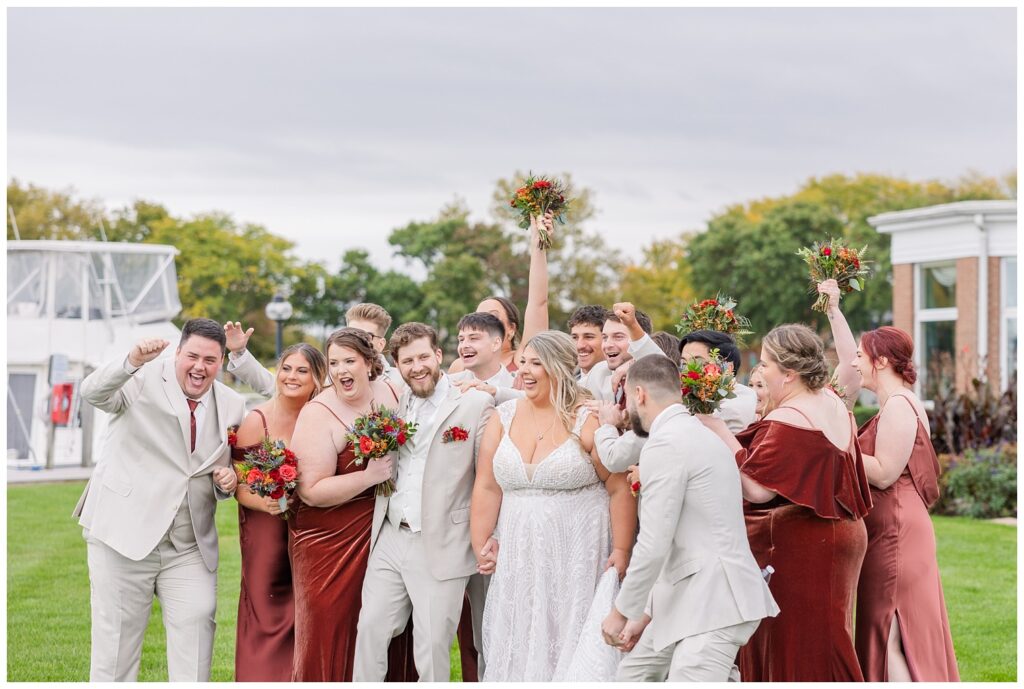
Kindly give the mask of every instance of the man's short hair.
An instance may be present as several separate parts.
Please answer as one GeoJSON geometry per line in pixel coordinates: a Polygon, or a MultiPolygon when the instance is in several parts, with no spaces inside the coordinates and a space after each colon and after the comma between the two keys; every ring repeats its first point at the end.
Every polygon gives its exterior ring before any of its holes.
{"type": "Polygon", "coordinates": [[[487,333],[490,337],[496,337],[504,341],[505,335],[505,329],[499,318],[490,313],[484,312],[475,312],[463,316],[458,323],[457,329],[460,333],[463,329],[475,330],[487,333]]]}
{"type": "Polygon", "coordinates": [[[190,337],[194,335],[206,338],[217,342],[221,345],[222,355],[226,350],[226,337],[223,326],[217,321],[207,318],[194,318],[187,321],[183,326],[179,343],[179,348],[183,346],[190,337]]]}
{"type": "Polygon", "coordinates": [[[392,318],[384,308],[374,303],[359,303],[349,308],[345,315],[346,323],[356,320],[371,322],[379,328],[382,337],[386,336],[389,329],[392,323],[392,318]]]}
{"type": "Polygon", "coordinates": [[[711,330],[695,330],[681,338],[679,346],[680,354],[684,346],[691,342],[698,342],[707,345],[709,349],[718,349],[721,357],[724,362],[733,364],[733,374],[739,373],[741,362],[740,351],[733,337],[727,333],[711,330]]]}
{"type": "Polygon", "coordinates": [[[388,350],[397,361],[400,349],[421,338],[428,338],[432,349],[435,350],[439,348],[438,343],[438,338],[436,330],[429,325],[417,322],[410,322],[401,325],[395,330],[390,339],[388,346],[388,350]]]}
{"type": "Polygon", "coordinates": [[[627,386],[641,386],[648,390],[651,395],[659,399],[664,399],[668,397],[675,399],[681,398],[681,390],[679,369],[671,360],[666,357],[654,355],[648,355],[635,360],[626,374],[627,386]]]}
{"type": "MultiPolygon", "coordinates": [[[[635,309],[635,315],[636,319],[644,332],[649,335],[653,332],[652,322],[649,316],[639,309],[635,309]]],[[[609,312],[605,319],[605,322],[609,320],[621,324],[621,320],[617,315],[610,311],[609,312]]]]}
{"type": "Polygon", "coordinates": [[[576,309],[570,317],[567,323],[567,329],[571,331],[574,326],[581,325],[586,325],[593,326],[600,330],[603,326],[610,312],[608,309],[600,305],[586,305],[576,309]]]}

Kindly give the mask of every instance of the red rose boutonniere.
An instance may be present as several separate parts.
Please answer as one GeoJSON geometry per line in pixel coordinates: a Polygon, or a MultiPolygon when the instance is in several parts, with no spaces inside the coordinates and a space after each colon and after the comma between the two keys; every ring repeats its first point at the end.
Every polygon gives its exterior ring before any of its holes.
{"type": "Polygon", "coordinates": [[[445,430],[442,436],[442,442],[445,443],[466,441],[469,437],[469,434],[467,430],[459,426],[452,426],[445,430]]]}
{"type": "Polygon", "coordinates": [[[227,428],[227,441],[229,446],[233,448],[237,446],[237,436],[238,426],[237,425],[227,428]]]}

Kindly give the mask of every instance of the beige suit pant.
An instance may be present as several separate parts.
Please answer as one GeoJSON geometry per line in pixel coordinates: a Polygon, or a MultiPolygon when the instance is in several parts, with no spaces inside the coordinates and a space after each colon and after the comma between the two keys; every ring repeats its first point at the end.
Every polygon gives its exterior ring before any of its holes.
{"type": "Polygon", "coordinates": [[[735,660],[739,650],[751,637],[759,624],[760,620],[743,623],[687,637],[657,652],[653,649],[649,625],[633,649],[619,665],[616,681],[645,682],[715,682],[738,681],[739,675],[735,660]]]}
{"type": "Polygon", "coordinates": [[[209,682],[215,627],[216,595],[216,573],[208,570],[196,545],[178,553],[166,536],[149,555],[138,561],[131,560],[103,543],[86,535],[91,597],[91,658],[90,681],[136,681],[139,669],[143,640],[155,596],[160,600],[166,634],[168,675],[170,681],[209,682]]]}
{"type": "Polygon", "coordinates": [[[413,623],[413,648],[415,665],[420,681],[450,681],[450,650],[460,618],[469,576],[445,580],[434,579],[427,566],[422,535],[394,525],[386,518],[370,556],[362,591],[362,605],[358,622],[353,677],[354,681],[384,681],[387,670],[389,643],[404,630],[411,615],[413,623]]]}

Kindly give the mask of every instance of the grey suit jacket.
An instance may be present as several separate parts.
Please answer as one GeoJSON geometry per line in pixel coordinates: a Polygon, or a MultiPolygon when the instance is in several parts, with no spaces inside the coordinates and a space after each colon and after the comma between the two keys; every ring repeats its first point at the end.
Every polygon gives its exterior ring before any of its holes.
{"type": "MultiPolygon", "coordinates": [[[[470,504],[475,478],[476,462],[481,441],[494,407],[492,396],[478,390],[461,391],[453,384],[437,413],[434,434],[431,438],[423,476],[421,511],[422,533],[428,569],[436,579],[445,580],[476,574],[476,558],[472,549],[469,526],[470,504]],[[467,441],[443,442],[444,430],[455,426],[461,427],[470,434],[467,441]]],[[[389,496],[377,496],[371,534],[371,548],[375,545],[387,512],[389,496]]],[[[406,418],[412,394],[407,388],[399,401],[399,416],[406,418]]]]}
{"type": "Polygon", "coordinates": [[[215,572],[218,562],[218,544],[214,517],[217,500],[228,496],[216,489],[211,475],[215,467],[230,465],[230,449],[227,443],[227,427],[240,424],[246,412],[243,398],[218,380],[213,383],[213,403],[216,407],[217,441],[212,447],[197,446],[198,459],[190,451],[190,414],[186,399],[175,376],[173,359],[167,358],[145,364],[134,374],[127,374],[122,357],[99,368],[83,380],[81,389],[84,400],[112,415],[99,461],[73,513],[89,534],[131,560],[141,560],[149,554],[169,530],[183,499],[187,499],[196,539],[207,568],[215,572]]]}
{"type": "Polygon", "coordinates": [[[776,615],[779,610],[750,551],[743,514],[740,480],[735,460],[723,442],[695,418],[686,414],[681,405],[672,405],[656,418],[640,457],[641,528],[624,581],[616,601],[616,608],[631,620],[641,619],[649,600],[652,621],[648,629],[656,652],[689,636],[776,615]]]}

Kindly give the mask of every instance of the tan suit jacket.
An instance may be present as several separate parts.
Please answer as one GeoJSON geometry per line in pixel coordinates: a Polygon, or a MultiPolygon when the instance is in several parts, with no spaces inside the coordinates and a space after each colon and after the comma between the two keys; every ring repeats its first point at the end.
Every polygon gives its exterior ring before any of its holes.
{"type": "Polygon", "coordinates": [[[652,621],[646,633],[651,633],[656,652],[687,637],[776,615],[779,610],[749,549],[743,513],[740,479],[735,461],[725,444],[694,417],[687,415],[681,405],[672,405],[654,420],[640,460],[641,502],[640,533],[615,607],[632,621],[642,619],[649,602],[652,621]]]}
{"type": "MultiPolygon", "coordinates": [[[[434,435],[431,439],[424,469],[421,505],[421,525],[428,570],[437,580],[447,580],[476,574],[476,560],[472,549],[469,526],[470,504],[475,478],[476,461],[481,441],[489,419],[494,410],[492,396],[478,390],[470,390],[463,394],[454,383],[437,412],[434,435]],[[467,441],[442,442],[444,430],[454,426],[468,430],[469,437],[467,441]]],[[[375,545],[387,513],[389,496],[377,496],[371,534],[371,548],[375,545]]],[[[399,402],[399,416],[407,418],[412,393],[406,388],[399,402]]]]}
{"type": "Polygon", "coordinates": [[[203,423],[218,423],[215,436],[204,431],[200,436],[215,438],[212,442],[197,443],[195,454],[190,451],[190,414],[186,398],[176,378],[172,358],[149,362],[133,374],[125,372],[123,357],[91,373],[81,384],[83,399],[111,415],[101,457],[73,513],[90,535],[131,560],[140,560],[147,556],[167,533],[183,501],[187,500],[197,544],[208,570],[215,571],[218,563],[218,544],[214,518],[217,500],[229,497],[216,488],[212,476],[214,467],[230,465],[230,449],[227,443],[227,427],[240,424],[246,412],[243,398],[219,381],[213,382],[212,409],[203,423]]]}

